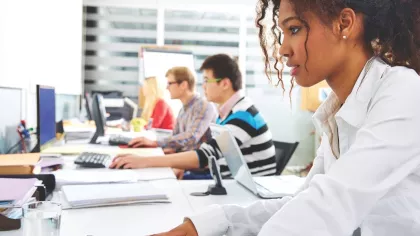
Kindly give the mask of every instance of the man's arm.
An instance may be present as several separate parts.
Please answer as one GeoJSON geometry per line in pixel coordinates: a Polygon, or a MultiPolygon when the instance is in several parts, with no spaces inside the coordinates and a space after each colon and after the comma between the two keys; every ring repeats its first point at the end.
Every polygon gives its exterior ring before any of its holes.
{"type": "MultiPolygon", "coordinates": [[[[214,119],[216,115],[215,109],[210,103],[206,102],[202,102],[200,105],[196,105],[190,109],[192,109],[192,122],[187,123],[187,128],[185,132],[179,133],[167,138],[162,140],[158,140],[158,145],[165,148],[171,148],[176,150],[184,147],[190,150],[194,149],[197,144],[208,129],[210,124],[214,119]]],[[[176,122],[182,122],[181,120],[176,122]]]]}
{"type": "Polygon", "coordinates": [[[141,157],[134,155],[120,155],[115,158],[109,168],[113,168],[120,169],[118,168],[133,169],[143,168],[162,167],[169,167],[179,169],[194,169],[199,167],[198,157],[195,151],[188,151],[190,152],[185,152],[167,155],[163,156],[147,157],[141,157]]]}

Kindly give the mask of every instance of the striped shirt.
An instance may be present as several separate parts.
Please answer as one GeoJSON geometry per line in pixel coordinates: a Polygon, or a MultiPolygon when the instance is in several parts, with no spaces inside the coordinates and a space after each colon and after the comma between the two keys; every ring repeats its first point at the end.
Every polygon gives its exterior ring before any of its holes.
{"type": "MultiPolygon", "coordinates": [[[[219,117],[216,122],[218,124],[225,125],[229,128],[236,140],[252,174],[261,176],[266,175],[273,175],[276,169],[275,156],[275,149],[272,140],[272,135],[265,121],[260,113],[255,107],[250,99],[242,97],[233,107],[228,116],[223,120],[219,117]]],[[[209,142],[203,143],[197,151],[197,154],[199,158],[200,168],[205,168],[208,164],[208,156],[215,156],[218,160],[218,164],[220,165],[221,175],[224,177],[228,177],[231,175],[225,159],[224,159],[215,139],[211,139],[209,142]]]]}
{"type": "Polygon", "coordinates": [[[211,133],[209,129],[210,124],[215,121],[217,114],[216,109],[213,104],[196,94],[195,94],[187,104],[183,106],[177,118],[174,130],[173,131],[173,136],[163,139],[157,141],[158,145],[163,148],[171,148],[179,152],[189,151],[196,149],[204,142],[211,139],[211,133]]]}

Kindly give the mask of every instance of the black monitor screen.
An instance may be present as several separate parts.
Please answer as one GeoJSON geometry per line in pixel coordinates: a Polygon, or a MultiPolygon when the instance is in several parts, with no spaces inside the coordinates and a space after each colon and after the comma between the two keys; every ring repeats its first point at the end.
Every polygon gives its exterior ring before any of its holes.
{"type": "Polygon", "coordinates": [[[92,104],[92,113],[93,119],[95,122],[96,127],[96,131],[94,136],[91,141],[91,143],[96,143],[96,139],[100,136],[104,136],[105,134],[106,114],[105,107],[103,101],[103,96],[100,94],[95,94],[93,95],[92,104]]]}

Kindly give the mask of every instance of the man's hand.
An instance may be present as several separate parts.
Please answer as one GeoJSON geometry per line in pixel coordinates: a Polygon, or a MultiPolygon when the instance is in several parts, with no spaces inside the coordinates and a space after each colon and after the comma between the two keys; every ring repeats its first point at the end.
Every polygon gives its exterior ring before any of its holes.
{"type": "Polygon", "coordinates": [[[142,158],[138,156],[130,154],[125,154],[123,155],[119,155],[115,157],[109,168],[122,169],[132,169],[145,168],[149,167],[150,158],[142,158]]]}
{"type": "Polygon", "coordinates": [[[131,140],[128,144],[128,146],[133,148],[144,147],[157,147],[158,145],[156,141],[153,141],[148,139],[144,137],[139,137],[131,140]]]}
{"type": "Polygon", "coordinates": [[[176,150],[171,148],[164,148],[163,150],[164,154],[171,154],[176,153],[176,150]]]}
{"type": "Polygon", "coordinates": [[[175,175],[178,180],[182,180],[184,175],[185,170],[173,168],[174,169],[172,169],[175,175]]]}
{"type": "Polygon", "coordinates": [[[198,234],[194,225],[191,220],[187,219],[184,223],[173,229],[169,231],[164,233],[156,234],[153,236],[198,236],[198,234]]]}

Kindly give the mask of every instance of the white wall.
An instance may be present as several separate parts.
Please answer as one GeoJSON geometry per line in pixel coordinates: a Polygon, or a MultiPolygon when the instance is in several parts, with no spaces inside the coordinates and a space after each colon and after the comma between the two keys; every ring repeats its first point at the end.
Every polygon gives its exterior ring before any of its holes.
{"type": "Polygon", "coordinates": [[[1,34],[0,57],[0,86],[7,87],[18,87],[24,89],[24,104],[22,110],[23,118],[32,125],[36,123],[35,88],[36,84],[50,85],[56,87],[56,93],[80,95],[82,91],[82,47],[83,5],[82,0],[1,0],[0,5],[1,24],[0,29],[1,34]]]}

